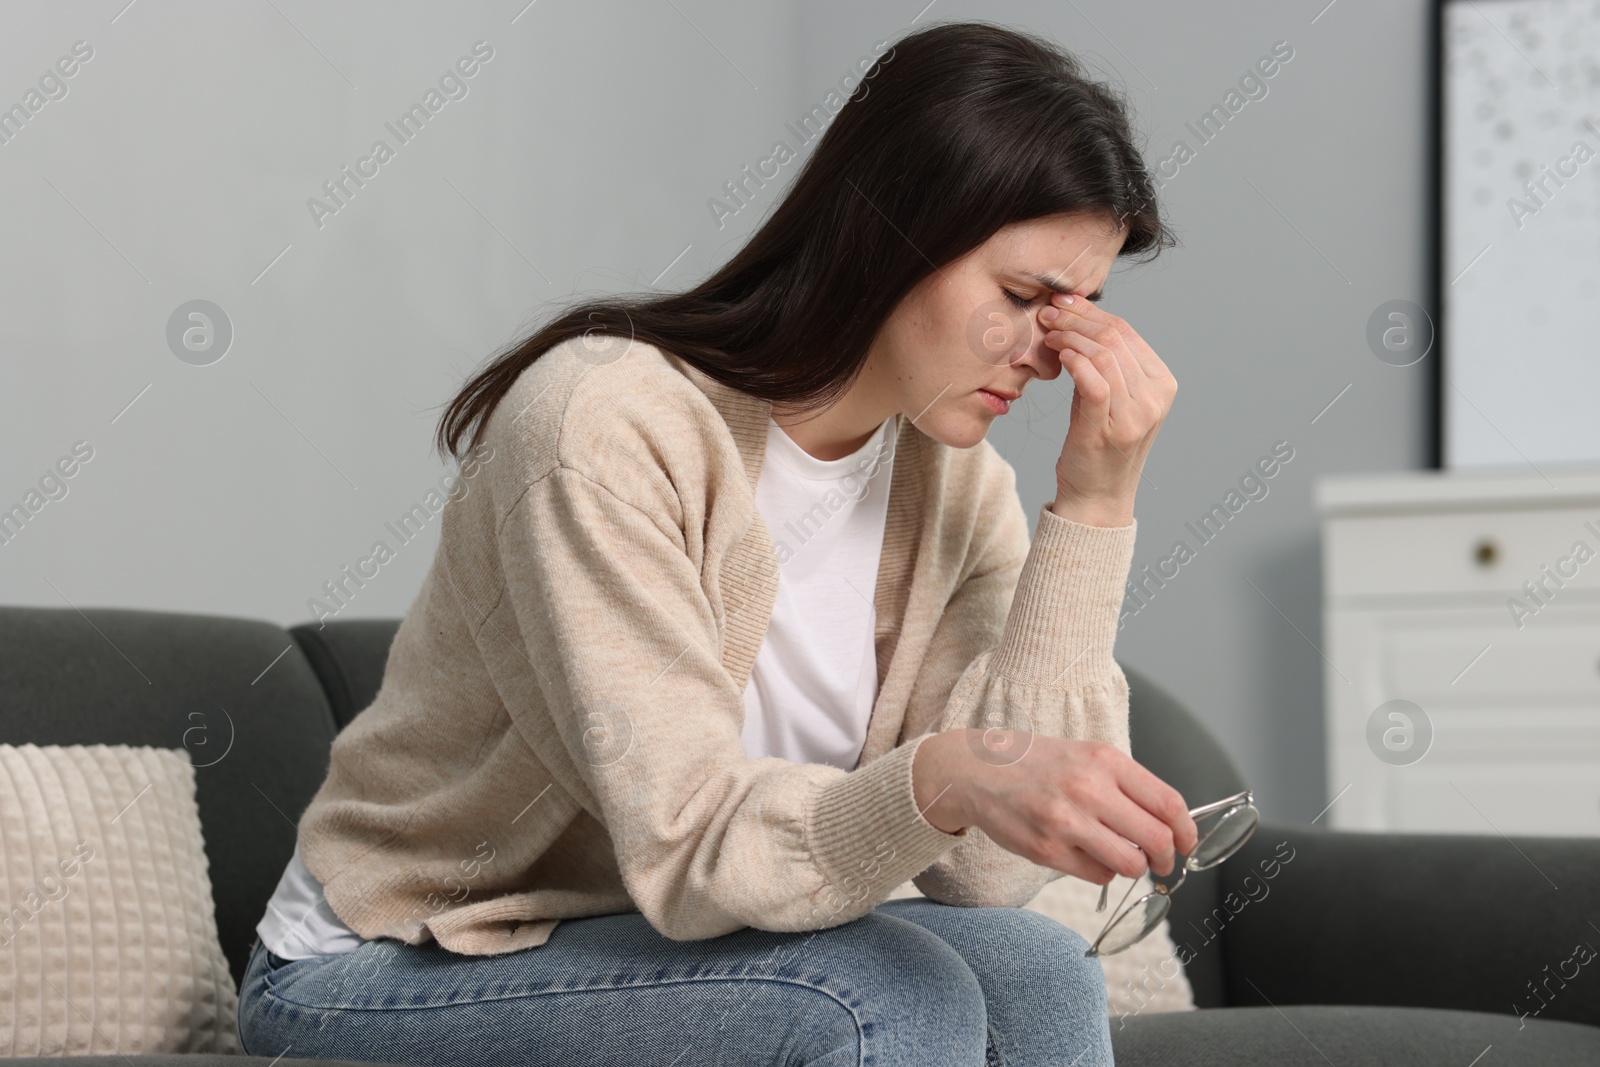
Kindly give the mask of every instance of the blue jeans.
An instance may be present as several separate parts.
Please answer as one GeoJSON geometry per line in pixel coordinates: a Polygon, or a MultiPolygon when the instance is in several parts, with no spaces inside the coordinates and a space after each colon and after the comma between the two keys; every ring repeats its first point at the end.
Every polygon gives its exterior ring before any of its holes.
{"type": "Polygon", "coordinates": [[[239,1035],[248,1054],[426,1065],[592,1065],[596,1067],[754,1067],[758,1065],[949,1067],[1104,1067],[1113,1063],[1104,974],[1081,936],[1047,916],[1021,908],[964,908],[913,898],[890,900],[851,922],[813,932],[768,932],[749,927],[712,939],[676,942],[658,934],[638,912],[561,921],[544,945],[492,957],[452,954],[433,941],[416,947],[391,939],[373,940],[351,953],[285,961],[256,944],[240,990],[239,1035]]]}

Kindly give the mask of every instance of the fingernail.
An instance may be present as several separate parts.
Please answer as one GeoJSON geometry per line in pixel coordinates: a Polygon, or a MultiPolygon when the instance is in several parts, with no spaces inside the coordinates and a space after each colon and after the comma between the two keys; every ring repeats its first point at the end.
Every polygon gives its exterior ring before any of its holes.
{"type": "Polygon", "coordinates": [[[1049,322],[1053,321],[1060,316],[1060,309],[1052,306],[1044,309],[1041,313],[1041,317],[1044,321],[1049,322]]]}
{"type": "Polygon", "coordinates": [[[1076,299],[1075,294],[1056,294],[1053,298],[1054,301],[1062,305],[1067,305],[1073,303],[1076,299]]]}

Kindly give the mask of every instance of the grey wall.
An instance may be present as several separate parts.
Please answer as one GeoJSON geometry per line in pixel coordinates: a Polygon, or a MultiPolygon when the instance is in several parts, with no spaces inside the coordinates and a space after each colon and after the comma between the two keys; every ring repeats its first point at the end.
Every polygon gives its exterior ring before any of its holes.
{"type": "Polygon", "coordinates": [[[735,229],[718,230],[704,204],[785,115],[793,80],[789,22],[777,12],[729,3],[325,3],[296,0],[232,3],[8,4],[0,40],[0,107],[20,99],[80,39],[93,54],[0,150],[0,278],[5,416],[0,422],[0,509],[20,501],[77,441],[93,456],[0,552],[0,602],[146,607],[306,621],[310,598],[384,538],[396,554],[350,601],[344,615],[400,615],[412,601],[437,543],[437,518],[404,546],[385,527],[425,499],[446,470],[429,449],[438,409],[478,363],[571,296],[692,281],[728,255],[735,229]],[[191,299],[211,300],[233,323],[227,355],[205,367],[182,362],[168,346],[168,317],[191,299]],[[408,144],[388,129],[481,40],[494,54],[459,85],[408,144]],[[315,220],[307,202],[384,138],[394,152],[335,215],[315,220]]]}
{"type": "MultiPolygon", "coordinates": [[[[730,255],[781,191],[776,184],[720,227],[706,204],[880,39],[905,32],[922,4],[559,3],[216,4],[112,3],[10,5],[0,43],[0,106],[17,101],[80,39],[94,54],[0,151],[0,279],[5,417],[0,423],[0,507],[20,501],[79,440],[94,453],[0,552],[0,602],[145,607],[305,621],[310,600],[432,488],[445,469],[428,451],[436,410],[473,366],[572,295],[687,284],[730,255]],[[379,139],[479,39],[495,55],[320,228],[306,202],[379,139]],[[220,306],[235,332],[228,354],[205,367],[180,361],[166,339],[172,312],[198,298],[220,306]]],[[[1426,2],[1370,0],[1182,5],[1149,0],[937,4],[918,20],[982,18],[1043,32],[1084,55],[1129,95],[1153,165],[1181,138],[1195,151],[1163,189],[1184,245],[1151,266],[1114,273],[1104,306],[1128,318],[1172,367],[1182,387],[1139,492],[1137,572],[1185,540],[1197,551],[1122,629],[1117,655],[1186,698],[1226,740],[1273,818],[1308,820],[1323,808],[1318,538],[1309,489],[1318,472],[1416,467],[1424,460],[1425,363],[1399,369],[1376,360],[1363,339],[1373,308],[1424,294],[1426,2]],[[1208,545],[1185,530],[1281,440],[1295,455],[1208,545]],[[1186,130],[1282,39],[1295,55],[1208,145],[1186,130]]],[[[1065,381],[1034,391],[991,434],[1019,469],[1025,500],[1045,500],[1065,429],[1065,381]]],[[[435,520],[352,599],[344,616],[399,615],[410,604],[437,541],[435,520]]]]}

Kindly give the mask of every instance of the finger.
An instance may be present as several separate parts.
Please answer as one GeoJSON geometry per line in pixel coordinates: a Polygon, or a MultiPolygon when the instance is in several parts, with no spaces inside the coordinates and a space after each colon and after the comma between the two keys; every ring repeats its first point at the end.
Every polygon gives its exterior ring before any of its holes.
{"type": "Polygon", "coordinates": [[[1175,850],[1175,830],[1164,821],[1125,794],[1118,794],[1099,815],[1103,824],[1141,850],[1154,870],[1164,876],[1170,874],[1176,861],[1175,850]]]}
{"type": "Polygon", "coordinates": [[[1081,418],[1103,434],[1107,429],[1110,415],[1111,387],[1091,358],[1070,348],[1061,353],[1063,367],[1073,379],[1074,393],[1072,403],[1072,416],[1075,421],[1081,418]]]}
{"type": "MultiPolygon", "coordinates": [[[[1103,432],[1107,442],[1135,467],[1143,463],[1130,456],[1124,449],[1132,449],[1136,456],[1141,454],[1155,434],[1170,404],[1170,392],[1164,386],[1146,381],[1126,354],[1119,356],[1104,344],[1090,336],[1067,329],[1046,335],[1052,343],[1090,356],[1103,378],[1129,386],[1121,396],[1113,395],[1113,404],[1108,406],[1103,432]],[[1111,441],[1113,437],[1122,443],[1121,449],[1111,441]]],[[[1120,336],[1113,331],[1111,337],[1120,345],[1120,336]]]]}
{"type": "MultiPolygon", "coordinates": [[[[1128,394],[1125,380],[1120,371],[1116,355],[1104,346],[1080,334],[1064,332],[1059,335],[1064,359],[1067,352],[1076,352],[1082,359],[1074,362],[1090,365],[1105,385],[1104,404],[1100,403],[1101,397],[1092,390],[1086,394],[1086,399],[1096,402],[1088,409],[1097,429],[1109,440],[1114,430],[1137,421],[1142,405],[1128,394]]],[[[1073,375],[1076,387],[1079,377],[1075,368],[1064,362],[1073,375]]]]}
{"type": "Polygon", "coordinates": [[[1112,323],[1096,322],[1087,317],[1069,314],[1056,318],[1056,328],[1063,338],[1084,338],[1093,345],[1109,353],[1115,366],[1115,384],[1120,394],[1136,398],[1144,392],[1144,370],[1128,345],[1128,340],[1112,323]]]}
{"type": "Polygon", "coordinates": [[[1176,849],[1185,855],[1191,855],[1198,841],[1198,830],[1181,793],[1137,762],[1130,758],[1118,768],[1117,780],[1123,792],[1133,801],[1170,829],[1176,849]]]}
{"type": "Polygon", "coordinates": [[[1076,824],[1077,847],[1111,870],[1129,877],[1139,877],[1147,868],[1146,855],[1138,846],[1106,825],[1098,812],[1091,814],[1057,787],[1056,792],[1068,805],[1076,824]]]}
{"type": "MultiPolygon", "coordinates": [[[[1082,298],[1075,298],[1070,304],[1055,304],[1069,314],[1064,320],[1112,326],[1124,338],[1133,362],[1138,369],[1139,376],[1156,379],[1169,375],[1170,371],[1153,350],[1125,320],[1082,298]]],[[[1055,300],[1064,300],[1064,296],[1058,296],[1055,300]]]]}
{"type": "MultiPolygon", "coordinates": [[[[1120,395],[1131,395],[1131,383],[1123,370],[1123,355],[1117,350],[1122,344],[1122,336],[1109,326],[1097,325],[1071,315],[1061,315],[1054,323],[1054,330],[1044,338],[1058,347],[1069,344],[1087,355],[1104,354],[1104,364],[1101,368],[1101,373],[1120,395]]],[[[1144,372],[1130,366],[1129,371],[1144,379],[1144,372]]]]}
{"type": "Polygon", "coordinates": [[[1097,884],[1104,885],[1116,878],[1117,872],[1106,866],[1078,847],[1072,845],[1068,850],[1068,860],[1061,869],[1082,879],[1097,884]]]}
{"type": "Polygon", "coordinates": [[[1144,874],[1149,867],[1148,856],[1135,843],[1122,837],[1097,818],[1084,814],[1090,824],[1086,832],[1082,833],[1076,846],[1095,860],[1114,872],[1130,878],[1136,878],[1144,874]]]}

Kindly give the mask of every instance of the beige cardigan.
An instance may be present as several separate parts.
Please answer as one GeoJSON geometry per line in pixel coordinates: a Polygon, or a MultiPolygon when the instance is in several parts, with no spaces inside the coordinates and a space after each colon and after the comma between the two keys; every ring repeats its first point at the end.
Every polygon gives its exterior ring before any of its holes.
{"type": "Polygon", "coordinates": [[[460,954],[495,954],[543,944],[560,919],[639,910],[666,938],[694,941],[747,927],[791,932],[833,926],[866,914],[910,878],[932,900],[964,906],[1022,906],[1059,873],[1002,850],[975,827],[949,835],[925,820],[912,795],[912,756],[931,731],[1005,725],[1055,736],[1105,740],[1128,752],[1127,681],[1111,655],[1136,527],[1100,528],[1059,517],[1041,502],[1031,543],[1012,468],[986,440],[964,450],[936,443],[899,414],[881,569],[873,595],[879,690],[857,769],[748,757],[742,747],[743,691],[771,614],[780,572],[773,542],[754,505],[771,408],[651,345],[593,336],[556,345],[523,373],[489,419],[483,442],[451,491],[433,564],[392,645],[379,694],[335,739],[328,775],[298,824],[301,855],[338,917],[363,936],[438,943],[460,954]]]}

